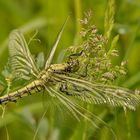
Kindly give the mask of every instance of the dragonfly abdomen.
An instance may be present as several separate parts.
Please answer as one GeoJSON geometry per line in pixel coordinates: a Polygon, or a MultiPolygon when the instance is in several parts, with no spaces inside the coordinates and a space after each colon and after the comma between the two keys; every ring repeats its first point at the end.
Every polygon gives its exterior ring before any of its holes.
{"type": "Polygon", "coordinates": [[[45,86],[53,84],[53,79],[51,79],[51,77],[52,75],[57,73],[58,74],[64,74],[65,72],[69,72],[73,71],[74,66],[78,64],[76,62],[75,64],[72,60],[71,63],[67,64],[68,63],[60,64],[56,64],[50,65],[50,67],[46,70],[42,72],[39,78],[39,79],[32,81],[31,83],[20,89],[5,95],[1,97],[0,98],[0,104],[6,104],[8,102],[16,102],[16,100],[25,96],[27,96],[35,93],[40,91],[45,88],[45,86]]]}
{"type": "Polygon", "coordinates": [[[8,102],[16,102],[16,100],[25,96],[27,96],[33,94],[37,92],[40,92],[44,87],[42,83],[42,80],[35,80],[26,86],[20,89],[10,93],[4,96],[0,97],[0,104],[6,104],[8,102]]]}

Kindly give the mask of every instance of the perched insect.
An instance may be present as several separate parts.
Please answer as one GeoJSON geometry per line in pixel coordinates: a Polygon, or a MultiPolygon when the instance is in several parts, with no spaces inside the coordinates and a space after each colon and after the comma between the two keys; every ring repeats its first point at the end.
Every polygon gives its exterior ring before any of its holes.
{"type": "MultiPolygon", "coordinates": [[[[100,83],[96,83],[93,81],[89,80],[88,74],[81,75],[78,71],[81,67],[81,60],[77,59],[85,53],[80,49],[78,53],[70,54],[68,57],[66,62],[61,64],[51,64],[55,51],[67,21],[66,20],[59,34],[53,47],[49,57],[46,63],[44,70],[40,70],[36,65],[34,60],[30,52],[26,41],[23,35],[19,30],[15,30],[11,32],[9,39],[9,50],[11,67],[15,74],[18,78],[23,77],[21,78],[27,77],[30,75],[34,77],[33,81],[24,87],[0,97],[0,104],[4,105],[9,102],[15,102],[16,100],[25,96],[45,90],[52,96],[56,98],[66,106],[73,114],[75,117],[77,113],[78,114],[83,115],[79,110],[84,109],[76,102],[72,99],[79,99],[85,102],[92,104],[109,104],[113,106],[121,106],[125,108],[134,109],[139,102],[139,96],[128,89],[121,87],[100,83]]],[[[107,72],[104,76],[110,76],[107,72]]],[[[88,64],[85,67],[85,74],[88,64]]]]}

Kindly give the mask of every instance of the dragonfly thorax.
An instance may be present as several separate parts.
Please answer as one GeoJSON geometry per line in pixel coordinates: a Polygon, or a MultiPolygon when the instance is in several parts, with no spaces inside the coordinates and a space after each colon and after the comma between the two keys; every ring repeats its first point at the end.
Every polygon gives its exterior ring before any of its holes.
{"type": "Polygon", "coordinates": [[[48,67],[48,69],[45,69],[47,70],[41,72],[40,77],[42,79],[45,81],[48,81],[54,73],[57,74],[63,74],[67,72],[72,72],[77,70],[79,66],[79,63],[76,61],[70,61],[72,62],[61,64],[53,64],[48,67]]]}
{"type": "Polygon", "coordinates": [[[65,73],[67,70],[68,66],[69,65],[65,63],[63,64],[54,64],[50,65],[47,69],[41,72],[39,78],[41,78],[43,81],[48,82],[49,80],[50,78],[51,80],[51,77],[54,73],[61,74],[65,73]]]}
{"type": "Polygon", "coordinates": [[[68,66],[69,65],[65,63],[63,64],[54,64],[50,65],[49,70],[48,68],[48,72],[57,73],[61,73],[66,72],[68,66]]]}

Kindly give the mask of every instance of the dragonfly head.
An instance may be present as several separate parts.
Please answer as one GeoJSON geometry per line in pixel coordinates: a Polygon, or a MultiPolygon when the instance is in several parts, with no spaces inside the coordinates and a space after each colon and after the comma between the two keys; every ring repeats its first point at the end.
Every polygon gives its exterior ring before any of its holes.
{"type": "Polygon", "coordinates": [[[79,68],[79,63],[78,59],[71,59],[67,62],[68,64],[67,71],[72,72],[74,72],[78,70],[79,68]]]}

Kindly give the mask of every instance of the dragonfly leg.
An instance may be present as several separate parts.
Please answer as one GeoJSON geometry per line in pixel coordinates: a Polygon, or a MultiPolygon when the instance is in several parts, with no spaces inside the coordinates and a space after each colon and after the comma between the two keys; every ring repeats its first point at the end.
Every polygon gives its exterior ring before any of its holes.
{"type": "Polygon", "coordinates": [[[88,69],[86,68],[88,68],[88,64],[87,64],[82,72],[81,76],[84,77],[86,77],[88,73],[88,69]]]}
{"type": "Polygon", "coordinates": [[[78,56],[82,56],[80,55],[84,52],[83,51],[82,49],[79,53],[75,53],[70,55],[69,57],[78,56]]]}
{"type": "Polygon", "coordinates": [[[68,91],[67,83],[62,83],[60,86],[59,90],[67,95],[71,95],[68,91]]]}

